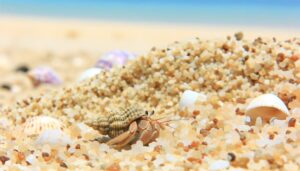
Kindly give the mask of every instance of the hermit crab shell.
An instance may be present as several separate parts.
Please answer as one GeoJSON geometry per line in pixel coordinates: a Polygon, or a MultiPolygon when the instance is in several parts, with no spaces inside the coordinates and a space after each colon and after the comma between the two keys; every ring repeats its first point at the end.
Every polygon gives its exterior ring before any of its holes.
{"type": "Polygon", "coordinates": [[[257,117],[261,117],[262,118],[264,122],[269,122],[271,118],[284,119],[289,115],[289,113],[288,109],[282,100],[275,95],[273,94],[265,94],[260,96],[259,96],[252,100],[245,110],[246,115],[250,116],[251,120],[251,124],[255,124],[254,123],[257,117]]]}
{"type": "Polygon", "coordinates": [[[54,118],[47,116],[38,116],[30,118],[24,123],[24,133],[29,136],[33,135],[37,135],[45,131],[46,130],[53,130],[58,129],[63,130],[64,128],[62,122],[54,118]]]}
{"type": "Polygon", "coordinates": [[[28,75],[31,80],[32,81],[34,86],[39,86],[41,84],[45,84],[58,85],[62,83],[62,79],[59,76],[52,68],[48,67],[37,67],[29,72],[28,75]]]}

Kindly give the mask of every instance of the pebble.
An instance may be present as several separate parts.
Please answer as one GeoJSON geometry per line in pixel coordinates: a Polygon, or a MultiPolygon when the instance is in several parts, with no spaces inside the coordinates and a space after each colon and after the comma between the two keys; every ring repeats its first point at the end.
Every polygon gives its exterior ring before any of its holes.
{"type": "Polygon", "coordinates": [[[1,87],[3,89],[9,91],[11,90],[11,85],[9,84],[2,84],[1,87]]]}
{"type": "Polygon", "coordinates": [[[25,73],[29,72],[30,68],[26,65],[22,65],[18,66],[15,70],[17,72],[21,72],[25,73]]]}
{"type": "Polygon", "coordinates": [[[32,165],[37,162],[36,156],[32,154],[31,154],[27,156],[26,161],[32,165]]]}
{"type": "Polygon", "coordinates": [[[88,79],[93,77],[101,72],[103,70],[100,68],[94,68],[96,67],[88,69],[81,74],[78,80],[78,82],[81,82],[88,79]]]}
{"type": "Polygon", "coordinates": [[[227,169],[230,165],[230,163],[228,161],[224,160],[218,160],[216,161],[210,165],[209,170],[212,170],[213,171],[227,169]]]}
{"type": "Polygon", "coordinates": [[[195,91],[187,90],[181,95],[181,98],[179,104],[180,108],[183,109],[187,107],[188,108],[194,108],[197,101],[201,101],[202,102],[207,100],[207,96],[205,94],[196,92],[195,91]]]}
{"type": "Polygon", "coordinates": [[[47,144],[52,145],[59,145],[64,146],[68,144],[72,144],[72,141],[70,137],[64,132],[58,129],[56,130],[47,130],[40,134],[37,139],[36,142],[36,144],[41,145],[47,144]]]}

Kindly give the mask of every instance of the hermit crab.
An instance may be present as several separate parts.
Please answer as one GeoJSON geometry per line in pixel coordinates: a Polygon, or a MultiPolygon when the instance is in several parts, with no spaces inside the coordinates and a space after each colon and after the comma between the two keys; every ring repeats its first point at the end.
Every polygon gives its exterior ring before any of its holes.
{"type": "Polygon", "coordinates": [[[164,122],[157,120],[152,119],[149,117],[155,113],[153,112],[149,112],[137,107],[129,107],[127,108],[123,108],[118,111],[112,112],[107,116],[102,116],[91,122],[86,123],[104,135],[108,135],[111,139],[106,142],[109,146],[118,149],[120,149],[136,142],[139,140],[145,145],[146,145],[154,141],[159,135],[160,130],[164,128],[164,122]]]}

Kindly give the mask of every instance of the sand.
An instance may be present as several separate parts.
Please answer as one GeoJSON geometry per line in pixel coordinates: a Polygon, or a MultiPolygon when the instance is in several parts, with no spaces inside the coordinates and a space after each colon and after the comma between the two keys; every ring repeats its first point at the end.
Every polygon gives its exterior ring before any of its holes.
{"type": "Polygon", "coordinates": [[[245,34],[245,38],[251,39],[259,36],[268,37],[275,37],[282,40],[288,38],[300,36],[299,30],[293,30],[286,28],[271,28],[240,26],[219,26],[182,24],[150,23],[131,23],[107,21],[85,21],[66,19],[9,16],[1,15],[0,20],[0,68],[1,84],[10,83],[13,88],[15,93],[7,93],[7,91],[0,90],[0,105],[5,105],[14,103],[17,100],[32,94],[47,91],[49,87],[32,88],[29,82],[25,79],[23,74],[15,74],[14,69],[20,65],[25,64],[33,68],[39,66],[52,66],[61,76],[66,84],[75,82],[78,78],[79,74],[88,68],[95,65],[98,58],[104,53],[111,50],[120,49],[130,51],[139,54],[143,54],[153,47],[162,47],[174,41],[187,40],[196,37],[208,40],[220,39],[242,30],[245,34]],[[67,67],[69,72],[65,71],[67,67]]]}
{"type": "Polygon", "coordinates": [[[7,169],[58,169],[123,170],[196,170],[200,168],[206,170],[240,169],[251,170],[298,170],[299,124],[299,66],[300,50],[297,32],[283,30],[254,28],[232,27],[224,26],[221,33],[217,27],[199,26],[187,26],[147,25],[119,23],[80,24],[74,21],[43,21],[35,19],[11,19],[14,23],[4,18],[0,22],[6,23],[12,29],[2,29],[6,33],[1,54],[8,56],[5,60],[16,64],[3,71],[9,74],[3,76],[7,79],[16,77],[16,73],[11,71],[19,64],[25,62],[31,67],[46,63],[56,69],[66,82],[59,87],[45,86],[34,88],[22,73],[17,74],[21,77],[11,83],[20,89],[14,93],[4,93],[10,100],[2,100],[7,107],[3,112],[1,131],[2,149],[0,159],[7,169]],[[138,105],[146,109],[155,109],[155,117],[165,116],[178,121],[170,123],[170,127],[160,130],[160,136],[148,146],[144,146],[140,141],[132,145],[130,150],[117,151],[106,145],[92,140],[103,135],[84,124],[100,115],[105,116],[109,110],[130,105],[138,105]],[[268,123],[257,123],[251,126],[246,123],[245,109],[252,99],[264,93],[273,93],[282,99],[291,113],[283,120],[274,119],[268,123]],[[120,48],[137,52],[140,56],[122,68],[114,68],[110,71],[102,73],[93,78],[80,83],[75,83],[79,73],[93,64],[104,51],[116,48],[116,44],[120,48]],[[28,119],[37,115],[49,115],[66,127],[55,132],[38,132],[37,137],[24,134],[23,129],[28,119]],[[208,99],[196,104],[196,109],[189,111],[179,108],[179,102],[182,94],[186,89],[204,93],[208,99]],[[237,28],[244,29],[244,39],[232,35],[237,28]],[[15,103],[18,98],[33,95],[38,96],[15,103]],[[13,30],[22,26],[21,32],[13,34],[13,30]],[[33,26],[46,29],[34,31],[33,26]],[[97,30],[106,30],[113,34],[103,33],[97,30]],[[262,35],[268,38],[253,38],[262,35]],[[153,44],[147,48],[148,40],[153,44]],[[101,33],[105,38],[99,40],[101,33]],[[31,25],[21,25],[27,22],[31,25]],[[158,48],[152,48],[154,44],[158,48]]]}

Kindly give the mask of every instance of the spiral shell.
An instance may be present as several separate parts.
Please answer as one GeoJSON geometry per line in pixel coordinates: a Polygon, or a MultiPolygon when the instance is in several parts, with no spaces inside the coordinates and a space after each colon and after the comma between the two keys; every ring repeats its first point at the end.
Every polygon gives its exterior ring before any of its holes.
{"type": "Polygon", "coordinates": [[[62,79],[59,76],[52,68],[46,67],[37,67],[28,73],[29,78],[30,78],[35,86],[39,86],[41,84],[47,84],[58,85],[62,83],[62,79]]]}
{"type": "Polygon", "coordinates": [[[101,57],[102,58],[97,61],[96,67],[104,69],[109,69],[115,66],[120,67],[124,65],[130,60],[136,57],[136,54],[131,53],[126,51],[119,50],[115,50],[113,51],[108,52],[101,57]]]}
{"type": "Polygon", "coordinates": [[[99,131],[102,135],[107,135],[112,138],[117,136],[128,130],[130,124],[134,121],[146,115],[144,111],[140,108],[136,107],[129,107],[127,108],[121,108],[120,110],[111,112],[106,116],[102,116],[91,122],[87,123],[90,126],[99,131]]]}
{"type": "Polygon", "coordinates": [[[46,130],[51,130],[58,129],[63,130],[64,128],[64,126],[61,121],[58,120],[54,118],[47,116],[38,116],[30,118],[24,123],[24,133],[29,136],[33,135],[37,135],[45,131],[46,130]]]}

